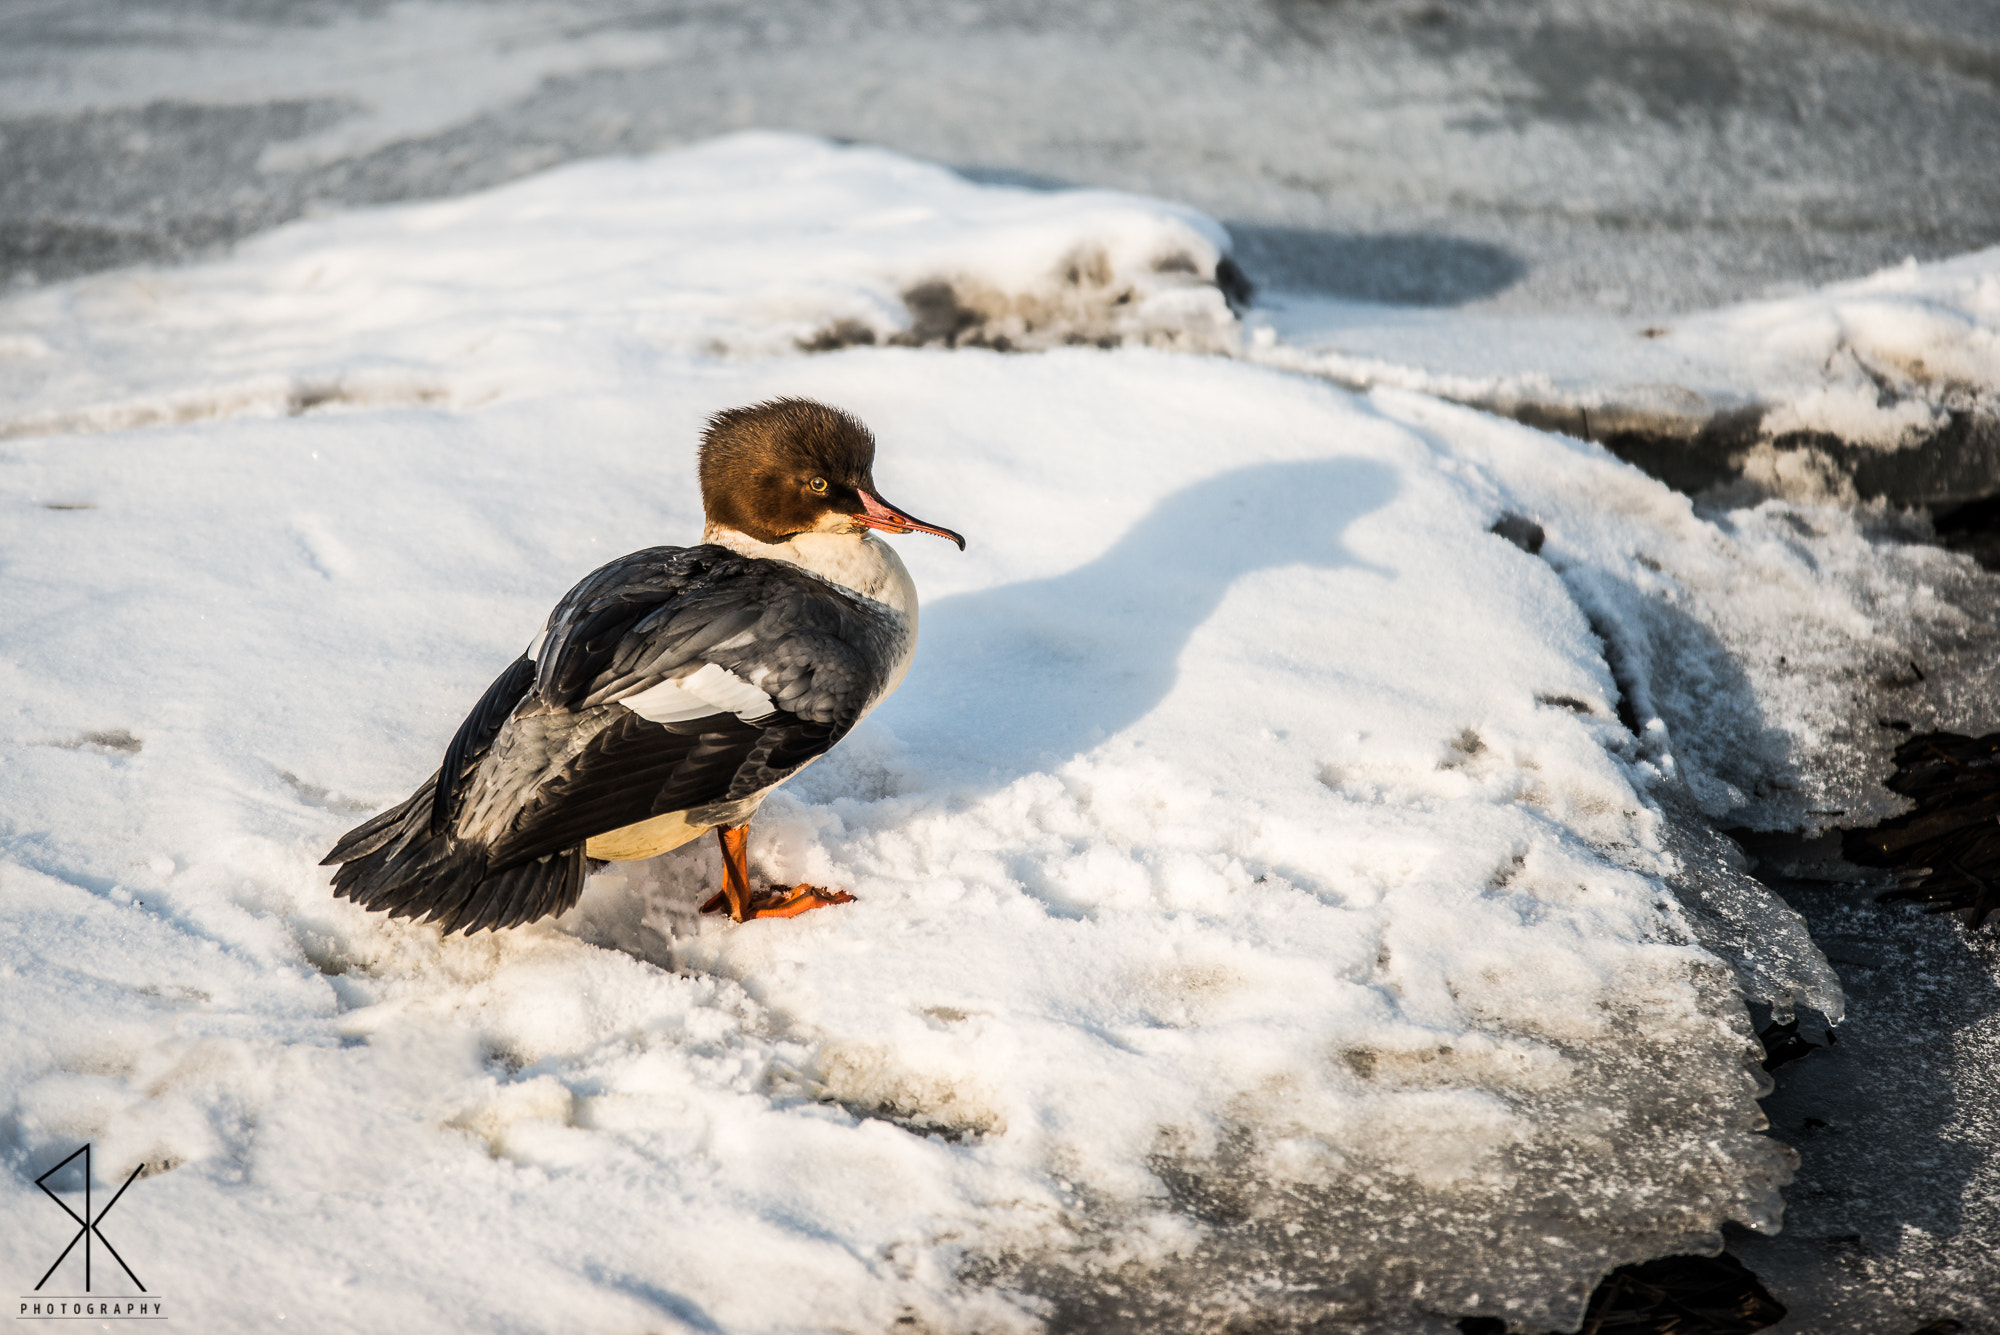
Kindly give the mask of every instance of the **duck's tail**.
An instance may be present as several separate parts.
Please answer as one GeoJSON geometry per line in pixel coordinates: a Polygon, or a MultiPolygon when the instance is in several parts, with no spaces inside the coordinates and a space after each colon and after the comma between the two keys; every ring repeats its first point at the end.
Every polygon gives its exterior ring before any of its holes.
{"type": "Polygon", "coordinates": [[[368,820],[342,837],[320,865],[340,865],[333,879],[333,893],[371,911],[386,912],[392,917],[438,922],[446,934],[513,927],[568,910],[580,896],[587,868],[582,845],[508,867],[492,869],[486,845],[431,830],[436,780],[434,775],[406,801],[368,820]]]}

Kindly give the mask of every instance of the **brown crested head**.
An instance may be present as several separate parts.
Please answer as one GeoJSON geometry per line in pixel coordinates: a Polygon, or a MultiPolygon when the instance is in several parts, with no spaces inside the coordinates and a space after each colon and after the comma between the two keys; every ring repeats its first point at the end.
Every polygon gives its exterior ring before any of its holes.
{"type": "Polygon", "coordinates": [[[699,448],[699,478],[707,522],[739,531],[761,542],[779,543],[794,535],[815,530],[857,533],[871,527],[894,533],[930,532],[965,546],[959,534],[917,521],[882,500],[871,475],[876,443],[868,428],[849,413],[811,400],[784,398],[716,413],[709,420],[699,448]]]}

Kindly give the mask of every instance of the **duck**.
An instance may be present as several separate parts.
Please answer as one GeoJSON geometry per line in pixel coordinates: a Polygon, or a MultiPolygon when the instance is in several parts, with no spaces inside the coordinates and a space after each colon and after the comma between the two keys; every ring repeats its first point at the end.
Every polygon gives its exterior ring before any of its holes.
{"type": "Polygon", "coordinates": [[[707,420],[696,455],[705,522],[700,545],[647,547],[593,570],[557,603],[525,651],[492,682],[450,739],[438,770],[407,799],[347,832],[326,856],[334,895],[372,911],[439,924],[444,935],[508,929],[564,912],[579,900],[586,875],[610,862],[650,859],[714,831],[722,848],[722,886],[701,908],[741,923],[852,902],[850,893],[805,884],[753,891],[747,865],[748,826],[774,789],[828,752],[904,681],[919,630],[916,587],[899,556],[879,535],[933,534],[965,548],[961,534],[918,520],[883,499],[873,477],[876,439],[855,415],[810,399],[785,397],[719,412],[707,420]]]}

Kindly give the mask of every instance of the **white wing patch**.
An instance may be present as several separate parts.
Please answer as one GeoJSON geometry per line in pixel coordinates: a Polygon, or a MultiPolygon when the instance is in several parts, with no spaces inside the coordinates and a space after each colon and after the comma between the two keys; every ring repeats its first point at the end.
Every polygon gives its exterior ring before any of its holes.
{"type": "Polygon", "coordinates": [[[711,662],[688,676],[663,682],[617,701],[642,717],[657,723],[679,722],[729,712],[747,721],[770,714],[777,709],[770,696],[741,677],[711,662]]]}
{"type": "Polygon", "coordinates": [[[548,632],[545,628],[534,639],[524,654],[529,661],[538,663],[540,653],[545,646],[548,638],[548,632]]]}

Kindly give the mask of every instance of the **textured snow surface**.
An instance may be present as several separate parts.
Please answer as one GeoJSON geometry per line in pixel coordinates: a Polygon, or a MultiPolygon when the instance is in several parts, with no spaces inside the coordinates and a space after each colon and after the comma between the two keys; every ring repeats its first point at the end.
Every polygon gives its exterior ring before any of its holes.
{"type": "Polygon", "coordinates": [[[2000,412],[2000,247],[1921,266],[1913,260],[1852,282],[1655,323],[1606,317],[1473,315],[1279,296],[1251,342],[1263,359],[1361,385],[1392,384],[1504,408],[1525,402],[1645,415],[1697,423],[1729,409],[1761,408],[1763,434],[1826,433],[1852,444],[1891,449],[1915,444],[1944,426],[1953,412],[2000,412]]]}
{"type": "Polygon", "coordinates": [[[1360,397],[1311,376],[1151,347],[1063,348],[1036,357],[878,345],[807,357],[796,346],[843,317],[895,336],[913,283],[1060,306],[1084,252],[1133,293],[1134,342],[1228,345],[1212,223],[1142,199],[987,189],[880,152],[751,135],[648,161],[583,164],[477,198],[300,223],[200,269],[104,275],[0,306],[16,415],[1,451],[0,720],[0,1266],[38,1275],[52,1222],[32,1179],[87,1138],[105,1183],[151,1164],[120,1207],[121,1253],[197,1330],[267,1330],[276,1311],[323,1330],[1034,1330],[1052,1318],[1151,1330],[1213,1330],[1232,1318],[1440,1332],[1474,1311],[1565,1327],[1608,1266],[1711,1245],[1721,1221],[1774,1225],[1791,1152],[1764,1135],[1742,989],[1838,1015],[1838,986],[1787,912],[1696,836],[1690,814],[1799,824],[1817,799],[1792,781],[1801,753],[1838,743],[1839,686],[1925,610],[1887,596],[1956,558],[1887,544],[1850,515],[1773,503],[1715,518],[1596,448],[1392,387],[1360,397]],[[857,411],[882,441],[876,474],[896,502],[968,534],[969,552],[916,536],[899,541],[924,597],[922,648],[903,691],[763,809],[750,841],[757,876],[849,888],[855,905],[747,926],[694,915],[717,875],[708,845],[599,875],[563,921],[450,942],[331,900],[317,859],[338,834],[427,775],[465,710],[574,580],[618,553],[699,533],[691,448],[706,413],[784,393],[857,411]],[[1729,936],[1770,924],[1761,956],[1729,936]]]}
{"type": "Polygon", "coordinates": [[[1046,192],[978,186],[945,169],[872,148],[843,148],[798,136],[746,133],[671,155],[576,164],[483,195],[292,225],[243,247],[232,260],[191,269],[124,272],[21,297],[0,314],[1,436],[126,427],[239,413],[298,411],[330,403],[476,403],[510,391],[528,366],[571,386],[625,383],[635,350],[743,357],[862,342],[941,341],[954,327],[1003,346],[1146,341],[1204,350],[1233,344],[1236,321],[1212,279],[1227,236],[1196,211],[1104,191],[1046,192]]]}

